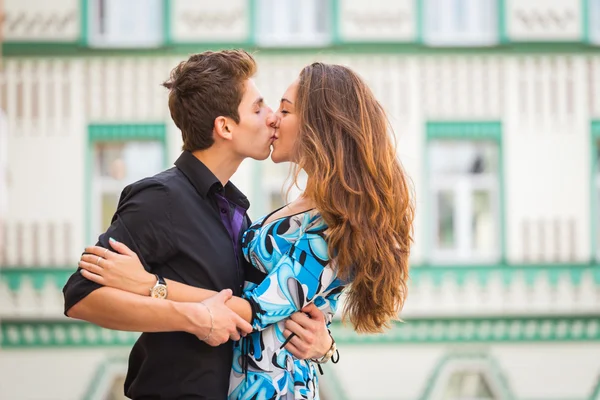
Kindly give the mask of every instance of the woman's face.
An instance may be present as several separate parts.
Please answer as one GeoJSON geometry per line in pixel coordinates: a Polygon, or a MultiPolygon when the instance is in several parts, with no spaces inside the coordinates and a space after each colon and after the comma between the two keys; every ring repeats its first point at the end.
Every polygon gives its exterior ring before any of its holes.
{"type": "Polygon", "coordinates": [[[277,163],[293,161],[293,151],[299,130],[298,116],[295,107],[297,92],[299,83],[297,78],[288,88],[281,99],[279,108],[277,111],[278,122],[275,133],[275,139],[272,144],[273,150],[271,154],[271,158],[273,162],[277,163]]]}

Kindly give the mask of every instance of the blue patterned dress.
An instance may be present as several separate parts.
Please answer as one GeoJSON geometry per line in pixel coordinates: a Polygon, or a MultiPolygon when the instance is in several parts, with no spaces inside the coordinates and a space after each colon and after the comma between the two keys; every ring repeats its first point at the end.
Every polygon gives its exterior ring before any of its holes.
{"type": "Polygon", "coordinates": [[[229,399],[243,400],[282,399],[319,399],[318,382],[315,367],[311,361],[299,360],[284,348],[280,348],[286,339],[283,335],[285,319],[312,302],[324,313],[328,324],[335,313],[339,296],[343,289],[343,282],[336,276],[334,265],[329,259],[325,233],[327,226],[316,209],[307,211],[264,223],[274,212],[256,221],[244,234],[242,242],[243,255],[254,267],[267,275],[261,283],[246,282],[243,297],[250,302],[254,315],[252,324],[255,331],[235,344],[232,371],[230,378],[229,399]]]}

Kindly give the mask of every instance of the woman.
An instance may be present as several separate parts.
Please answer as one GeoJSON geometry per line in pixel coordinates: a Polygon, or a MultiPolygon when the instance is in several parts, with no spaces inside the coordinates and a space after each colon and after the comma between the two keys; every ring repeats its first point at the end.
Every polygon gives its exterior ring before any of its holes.
{"type": "MultiPolygon", "coordinates": [[[[264,273],[262,281],[247,284],[242,298],[233,298],[227,305],[253,325],[255,331],[235,345],[229,397],[233,399],[268,398],[318,399],[317,378],[313,362],[295,359],[283,346],[289,333],[284,331],[284,320],[307,304],[314,303],[331,319],[335,312],[340,292],[346,293],[344,317],[348,317],[357,332],[379,332],[397,317],[405,299],[410,245],[414,212],[407,179],[398,160],[388,132],[389,127],[384,111],[364,82],[351,70],[343,66],[315,63],[304,68],[299,77],[286,91],[278,109],[279,122],[271,156],[275,163],[290,161],[296,164],[294,182],[298,177],[298,171],[304,170],[308,177],[305,191],[299,199],[256,221],[242,237],[243,254],[253,267],[264,273]]],[[[125,275],[134,268],[143,268],[134,256],[120,259],[113,267],[125,275]]],[[[83,255],[80,265],[85,270],[94,268],[83,255]]],[[[215,292],[197,288],[189,289],[204,292],[207,298],[215,292]]],[[[101,278],[86,271],[83,275],[92,280],[101,278]]]]}

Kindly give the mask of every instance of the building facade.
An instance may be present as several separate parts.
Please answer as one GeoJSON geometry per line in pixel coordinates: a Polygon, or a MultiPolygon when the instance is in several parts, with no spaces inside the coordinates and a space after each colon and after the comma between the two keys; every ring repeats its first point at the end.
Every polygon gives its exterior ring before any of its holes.
{"type": "MultiPolygon", "coordinates": [[[[166,90],[160,86],[174,66],[189,54],[209,49],[240,47],[254,51],[259,65],[257,84],[272,107],[305,65],[316,60],[349,65],[365,78],[388,113],[397,140],[398,154],[413,181],[418,205],[409,297],[400,322],[383,335],[358,335],[338,320],[331,326],[342,355],[338,365],[329,365],[321,379],[323,399],[451,399],[600,400],[600,4],[600,0],[411,0],[224,0],[217,2],[182,0],[79,0],[29,1],[5,0],[3,68],[0,72],[0,107],[6,118],[0,129],[0,211],[5,215],[0,248],[0,399],[120,399],[127,354],[138,334],[105,330],[63,317],[61,287],[74,270],[80,253],[108,225],[121,190],[126,184],[170,166],[180,152],[180,134],[169,119],[166,90]]],[[[251,198],[251,216],[257,217],[281,204],[288,167],[246,160],[232,180],[251,198]]]]}

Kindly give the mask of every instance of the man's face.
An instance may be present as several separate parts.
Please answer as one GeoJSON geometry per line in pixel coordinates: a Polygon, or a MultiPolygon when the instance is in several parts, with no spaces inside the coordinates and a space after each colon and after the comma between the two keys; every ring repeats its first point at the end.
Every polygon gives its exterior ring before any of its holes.
{"type": "Polygon", "coordinates": [[[234,151],[242,157],[249,157],[258,160],[264,160],[270,155],[270,147],[274,138],[275,130],[270,121],[273,117],[273,111],[264,102],[263,98],[252,79],[247,79],[244,85],[245,91],[238,110],[240,121],[235,127],[233,134],[233,141],[234,151]]]}

